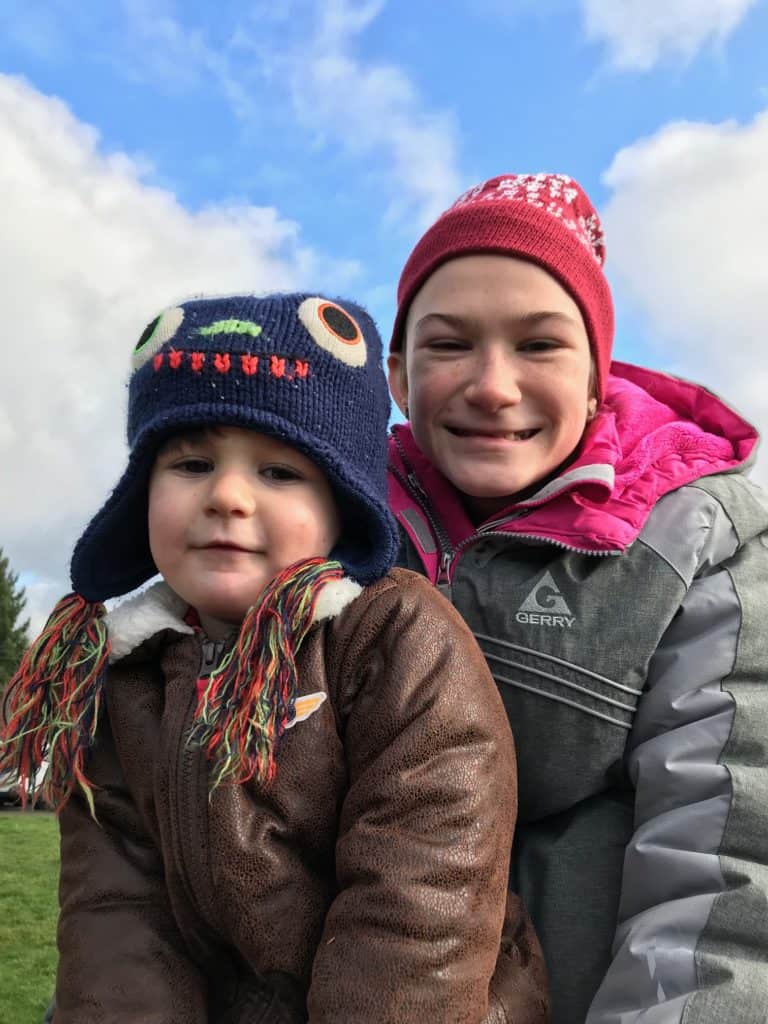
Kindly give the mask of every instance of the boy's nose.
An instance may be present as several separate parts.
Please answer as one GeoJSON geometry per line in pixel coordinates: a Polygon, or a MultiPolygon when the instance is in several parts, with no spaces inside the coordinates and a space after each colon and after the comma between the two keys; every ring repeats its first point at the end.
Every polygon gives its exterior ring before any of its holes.
{"type": "Polygon", "coordinates": [[[241,473],[231,471],[227,472],[213,472],[207,498],[207,506],[208,510],[217,514],[250,516],[255,509],[255,493],[251,482],[241,473]]]}
{"type": "Polygon", "coordinates": [[[508,405],[516,405],[521,401],[522,395],[519,377],[519,369],[514,360],[501,353],[491,352],[486,354],[475,363],[471,377],[465,389],[465,398],[468,403],[486,411],[495,411],[508,405]]]}

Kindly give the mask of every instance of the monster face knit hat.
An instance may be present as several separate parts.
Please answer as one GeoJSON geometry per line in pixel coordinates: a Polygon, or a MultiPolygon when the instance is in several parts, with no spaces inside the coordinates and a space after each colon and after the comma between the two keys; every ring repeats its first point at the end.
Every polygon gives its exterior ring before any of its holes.
{"type": "Polygon", "coordinates": [[[125,473],[76,546],[70,570],[75,592],[60,599],[8,685],[0,752],[0,771],[12,771],[19,779],[23,800],[34,794],[39,770],[48,763],[43,792],[50,805],[60,809],[78,786],[95,816],[93,788],[86,774],[88,756],[96,738],[108,664],[114,657],[103,600],[126,593],[155,574],[147,529],[149,476],[158,447],[172,433],[208,425],[231,425],[257,430],[298,448],[324,471],[334,491],[342,523],[342,536],[328,559],[310,558],[293,563],[272,579],[242,621],[237,640],[198,696],[190,742],[203,748],[210,765],[211,789],[223,783],[268,782],[275,776],[280,739],[295,718],[298,683],[296,655],[313,622],[319,593],[345,573],[365,585],[383,576],[395,561],[398,531],[386,505],[386,429],[390,405],[382,364],[381,342],[373,322],[362,309],[350,303],[301,294],[207,299],[188,302],[165,311],[146,328],[135,349],[129,388],[128,431],[130,458],[125,473]]]}
{"type": "Polygon", "coordinates": [[[224,297],[189,301],[164,311],[145,330],[135,348],[129,387],[128,422],[129,463],[117,486],[77,543],[71,563],[72,588],[90,602],[123,595],[156,574],[148,539],[148,486],[153,460],[161,442],[176,431],[207,425],[233,425],[261,431],[299,449],[324,471],[333,489],[342,518],[342,537],[330,557],[340,562],[346,573],[364,586],[385,574],[393,563],[397,552],[397,531],[386,504],[386,431],[390,404],[382,364],[381,340],[373,322],[364,310],[349,302],[301,294],[224,297]]]}
{"type": "Polygon", "coordinates": [[[568,291],[580,307],[590,342],[597,372],[598,392],[602,396],[609,369],[614,329],[613,305],[609,286],[602,270],[605,254],[604,238],[598,216],[586,194],[574,180],[564,175],[546,174],[526,174],[495,177],[468,190],[431,226],[418,242],[405,265],[398,286],[398,308],[391,341],[391,351],[402,348],[408,308],[420,287],[438,266],[451,258],[476,253],[499,253],[526,259],[543,267],[568,291]]]}

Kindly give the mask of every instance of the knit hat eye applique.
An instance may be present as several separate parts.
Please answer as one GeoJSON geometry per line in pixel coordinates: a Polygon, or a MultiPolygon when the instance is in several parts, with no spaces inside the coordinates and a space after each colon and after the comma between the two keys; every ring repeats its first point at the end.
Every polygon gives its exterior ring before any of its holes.
{"type": "Polygon", "coordinates": [[[165,310],[159,315],[145,328],[136,345],[132,355],[132,370],[137,370],[159,352],[164,345],[173,338],[183,323],[185,313],[183,307],[176,306],[165,310]]]}
{"type": "Polygon", "coordinates": [[[314,297],[303,300],[298,309],[298,317],[307,329],[315,342],[348,366],[364,366],[368,355],[365,342],[359,326],[349,313],[337,304],[321,298],[314,297]]]}

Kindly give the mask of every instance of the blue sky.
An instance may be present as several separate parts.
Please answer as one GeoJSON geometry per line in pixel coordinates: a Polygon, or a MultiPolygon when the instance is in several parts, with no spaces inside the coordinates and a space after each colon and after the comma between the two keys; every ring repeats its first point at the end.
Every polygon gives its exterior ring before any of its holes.
{"type": "Polygon", "coordinates": [[[0,184],[6,200],[2,291],[7,325],[1,342],[7,371],[0,385],[0,454],[6,498],[0,541],[27,583],[34,622],[65,588],[68,550],[120,471],[125,372],[132,340],[160,307],[196,291],[302,287],[329,289],[367,303],[386,335],[392,319],[398,272],[420,230],[465,187],[497,173],[549,170],[571,174],[585,187],[604,214],[608,245],[607,270],[619,308],[616,356],[698,378],[768,427],[764,396],[768,379],[761,332],[768,316],[764,240],[768,227],[768,0],[442,0],[441,4],[401,0],[298,0],[191,2],[0,0],[0,184]]]}

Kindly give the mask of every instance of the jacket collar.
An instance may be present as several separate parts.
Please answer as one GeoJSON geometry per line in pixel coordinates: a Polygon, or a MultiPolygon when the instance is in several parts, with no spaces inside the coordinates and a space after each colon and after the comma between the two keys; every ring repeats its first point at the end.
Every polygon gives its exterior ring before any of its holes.
{"type": "MultiPolygon", "coordinates": [[[[171,589],[167,583],[162,580],[114,606],[104,617],[110,641],[110,663],[115,663],[125,658],[144,643],[166,630],[191,636],[196,630],[184,620],[190,606],[171,589]]],[[[318,597],[312,622],[335,617],[363,591],[361,585],[347,576],[325,585],[318,597]]]]}

